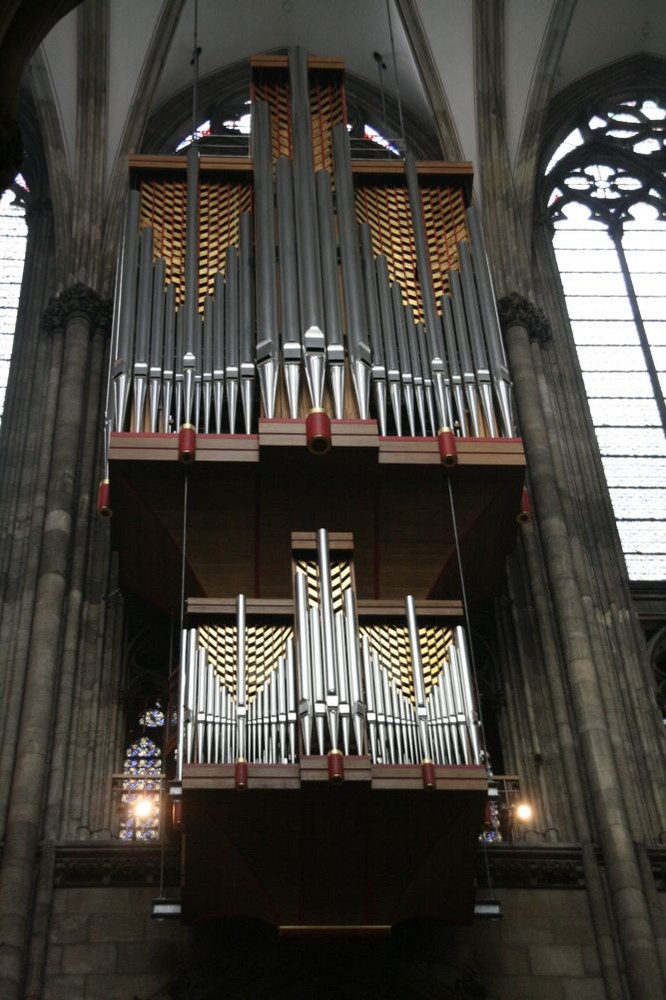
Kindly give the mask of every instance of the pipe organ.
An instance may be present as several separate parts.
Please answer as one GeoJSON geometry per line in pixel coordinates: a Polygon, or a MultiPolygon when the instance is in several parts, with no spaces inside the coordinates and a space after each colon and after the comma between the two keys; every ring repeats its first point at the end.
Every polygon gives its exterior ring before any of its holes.
{"type": "Polygon", "coordinates": [[[483,763],[466,631],[460,624],[419,623],[413,597],[405,598],[404,617],[396,615],[390,624],[372,620],[366,609],[358,610],[348,562],[332,573],[325,528],[317,532],[317,561],[295,563],[293,623],[249,624],[245,595],[237,595],[233,623],[194,625],[183,632],[180,687],[179,776],[186,764],[231,764],[238,760],[270,764],[294,764],[303,756],[341,751],[344,757],[369,755],[372,764],[478,765],[483,763]]]}
{"type": "Polygon", "coordinates": [[[470,204],[470,166],[416,161],[412,156],[352,160],[346,120],[342,62],[291,49],[287,56],[258,56],[251,63],[252,128],[250,157],[218,157],[195,141],[183,157],[133,157],[117,272],[105,436],[108,471],[98,499],[99,513],[110,515],[122,589],[163,610],[181,626],[179,662],[172,675],[165,754],[175,830],[183,833],[183,917],[189,921],[242,916],[265,920],[286,933],[384,933],[401,920],[427,916],[458,923],[472,918],[474,853],[489,792],[466,609],[496,594],[521,504],[525,460],[515,427],[509,378],[479,219],[470,204]]]}
{"type": "Polygon", "coordinates": [[[447,166],[404,160],[355,165],[351,160],[341,70],[309,63],[303,50],[294,49],[287,59],[256,59],[252,92],[252,158],[209,162],[196,143],[188,147],[186,180],[156,165],[137,174],[137,187],[128,197],[117,283],[109,428],[116,432],[177,433],[184,424],[201,433],[255,433],[259,417],[301,419],[314,412],[339,419],[377,419],[380,436],[435,437],[445,426],[461,437],[512,437],[514,430],[509,380],[480,225],[472,207],[465,207],[466,189],[447,166]]]}

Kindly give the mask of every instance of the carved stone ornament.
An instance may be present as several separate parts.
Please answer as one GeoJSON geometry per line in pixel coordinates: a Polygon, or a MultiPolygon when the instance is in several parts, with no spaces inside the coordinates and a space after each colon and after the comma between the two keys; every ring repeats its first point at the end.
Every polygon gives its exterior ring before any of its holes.
{"type": "Polygon", "coordinates": [[[547,342],[553,336],[548,319],[544,312],[530,301],[517,293],[513,292],[498,301],[498,310],[501,327],[504,333],[513,326],[523,327],[528,333],[530,340],[537,340],[541,343],[547,342]]]}
{"type": "Polygon", "coordinates": [[[49,302],[41,318],[41,327],[47,333],[52,334],[63,329],[65,324],[65,313],[61,303],[57,297],[52,297],[49,302]]]}
{"type": "Polygon", "coordinates": [[[94,322],[95,332],[100,333],[105,337],[109,335],[111,328],[113,309],[113,303],[111,299],[100,299],[94,322]]]}
{"type": "Polygon", "coordinates": [[[97,292],[82,283],[76,283],[60,293],[58,299],[67,318],[78,315],[88,319],[91,325],[95,322],[101,301],[97,292]]]}

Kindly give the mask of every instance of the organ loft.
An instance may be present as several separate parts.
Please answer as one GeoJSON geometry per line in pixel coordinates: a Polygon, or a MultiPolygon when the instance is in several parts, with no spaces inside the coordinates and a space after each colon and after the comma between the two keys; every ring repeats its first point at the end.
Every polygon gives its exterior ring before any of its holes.
{"type": "MultiPolygon", "coordinates": [[[[665,238],[663,16],[646,0],[492,0],[168,0],[16,0],[0,13],[0,178],[11,186],[27,226],[26,259],[0,435],[0,998],[16,1000],[662,1000],[666,981],[666,817],[663,688],[666,623],[663,580],[631,577],[619,542],[633,504],[644,564],[659,567],[663,405],[649,398],[663,370],[665,238]],[[646,377],[633,383],[644,352],[646,377]]],[[[4,348],[10,262],[0,272],[0,386],[4,348]]]]}
{"type": "Polygon", "coordinates": [[[264,918],[284,934],[336,932],[385,933],[406,918],[470,919],[474,908],[474,858],[489,804],[489,770],[466,618],[470,605],[497,592],[503,563],[526,507],[523,447],[516,433],[508,368],[480,223],[469,203],[472,175],[470,164],[351,158],[342,62],[293,48],[286,57],[255,57],[251,63],[251,155],[245,159],[215,156],[200,139],[183,158],[134,157],[116,283],[107,415],[107,473],[97,500],[118,544],[120,584],[183,619],[166,718],[167,787],[173,822],[182,840],[184,919],[242,916],[264,918]]]}

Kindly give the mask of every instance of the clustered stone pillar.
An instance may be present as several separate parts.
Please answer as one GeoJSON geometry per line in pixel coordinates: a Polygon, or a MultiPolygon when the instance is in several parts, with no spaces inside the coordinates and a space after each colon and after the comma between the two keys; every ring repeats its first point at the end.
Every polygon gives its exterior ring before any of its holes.
{"type": "Polygon", "coordinates": [[[51,445],[45,464],[48,469],[43,524],[39,540],[34,607],[30,627],[21,704],[17,719],[13,780],[8,804],[0,884],[0,993],[5,1000],[22,996],[22,984],[34,894],[35,867],[43,822],[43,810],[53,751],[53,734],[59,687],[63,632],[70,595],[72,565],[77,566],[76,549],[86,544],[88,518],[77,518],[77,494],[81,476],[81,459],[91,452],[85,435],[97,437],[95,421],[85,420],[87,399],[99,393],[100,344],[91,346],[91,338],[100,337],[103,304],[98,295],[84,285],[73,285],[52,302],[47,313],[47,328],[56,341],[62,341],[62,351],[52,351],[57,382],[56,405],[46,411],[53,424],[42,429],[51,445]]]}
{"type": "Polygon", "coordinates": [[[583,770],[586,777],[603,860],[606,868],[612,908],[633,1000],[660,1000],[664,995],[664,983],[632,834],[632,824],[623,795],[602,693],[598,679],[572,551],[554,469],[554,462],[532,357],[531,341],[547,340],[549,333],[544,314],[515,293],[500,301],[500,311],[514,387],[549,586],[563,654],[564,673],[580,743],[583,770]]]}

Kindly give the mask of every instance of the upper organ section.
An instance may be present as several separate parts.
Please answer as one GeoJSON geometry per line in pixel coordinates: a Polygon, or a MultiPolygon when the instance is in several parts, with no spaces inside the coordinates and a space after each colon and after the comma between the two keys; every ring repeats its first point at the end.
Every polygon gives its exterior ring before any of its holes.
{"type": "Polygon", "coordinates": [[[446,427],[460,437],[513,437],[509,381],[479,222],[468,203],[471,172],[467,164],[417,163],[410,157],[351,161],[342,70],[339,60],[310,58],[298,47],[285,56],[253,59],[251,157],[226,158],[202,155],[205,145],[191,144],[185,157],[136,158],[132,161],[134,186],[128,198],[116,290],[112,374],[108,427],[117,432],[176,434],[186,424],[203,434],[255,434],[260,419],[302,420],[314,411],[336,420],[376,420],[379,437],[433,437],[446,427]]]}

